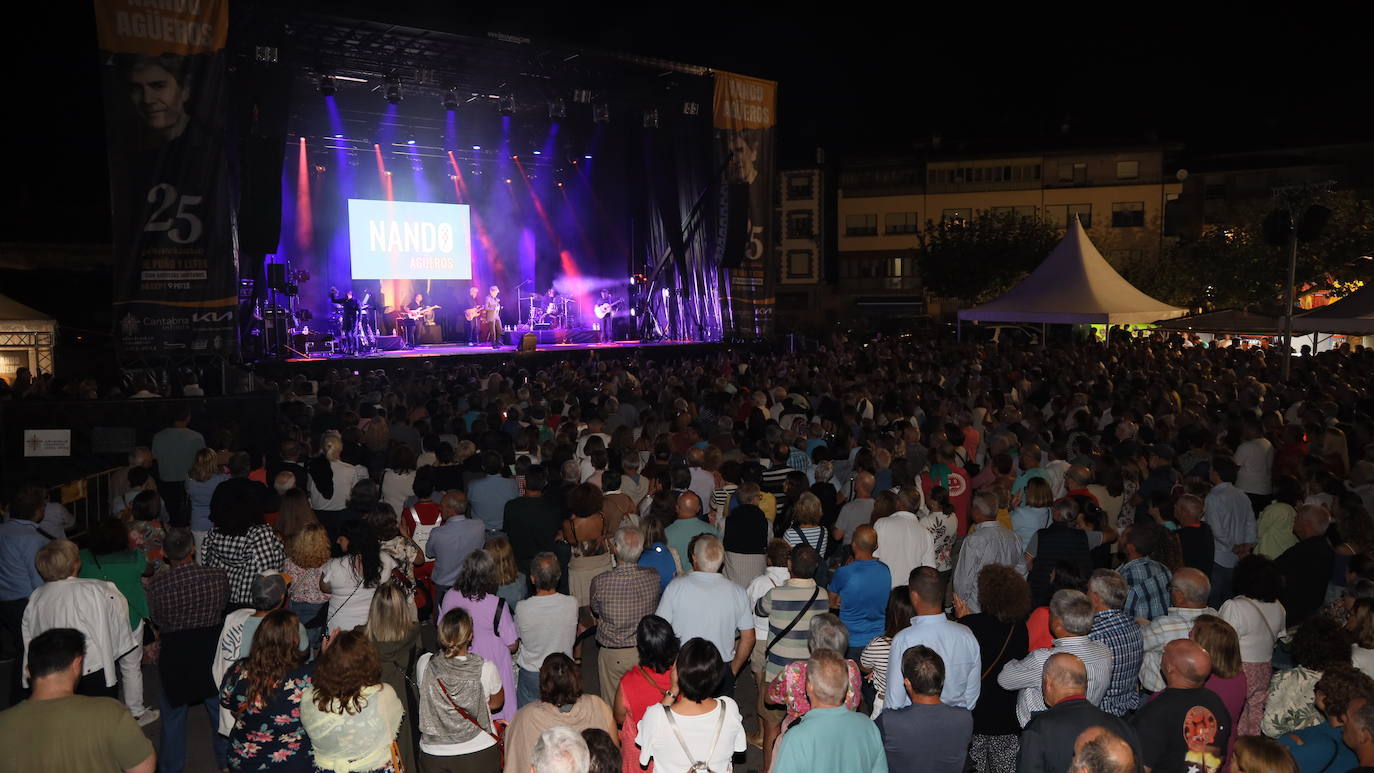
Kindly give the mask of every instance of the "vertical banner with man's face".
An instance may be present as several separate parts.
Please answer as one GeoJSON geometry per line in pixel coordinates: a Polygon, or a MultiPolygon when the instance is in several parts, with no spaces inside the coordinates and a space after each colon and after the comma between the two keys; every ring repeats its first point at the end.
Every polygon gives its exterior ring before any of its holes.
{"type": "Polygon", "coordinates": [[[224,51],[229,21],[228,0],[178,0],[169,3],[140,0],[95,0],[108,137],[113,222],[115,333],[121,357],[176,353],[218,353],[231,356],[236,349],[237,262],[232,235],[232,206],[226,156],[227,77],[224,51]]]}
{"type": "Polygon", "coordinates": [[[729,292],[734,327],[738,332],[765,333],[771,323],[773,292],[765,257],[769,255],[773,237],[774,143],[778,83],[715,70],[714,125],[717,130],[717,154],[730,182],[747,184],[749,204],[744,259],[740,267],[730,269],[729,292]]]}

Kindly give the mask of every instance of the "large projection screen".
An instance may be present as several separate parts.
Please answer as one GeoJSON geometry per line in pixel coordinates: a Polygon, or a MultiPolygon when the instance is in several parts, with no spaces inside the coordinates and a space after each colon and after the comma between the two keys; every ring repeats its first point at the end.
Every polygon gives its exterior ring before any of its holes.
{"type": "Polygon", "coordinates": [[[348,202],[352,278],[359,279],[471,280],[472,276],[472,261],[469,206],[458,204],[352,199],[348,202]]]}

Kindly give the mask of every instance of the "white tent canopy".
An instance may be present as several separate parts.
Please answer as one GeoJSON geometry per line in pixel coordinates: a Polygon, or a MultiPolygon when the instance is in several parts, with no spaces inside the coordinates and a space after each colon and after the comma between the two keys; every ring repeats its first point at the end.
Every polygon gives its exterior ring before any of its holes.
{"type": "Polygon", "coordinates": [[[1139,291],[1112,268],[1092,243],[1076,217],[1070,223],[1064,238],[1038,267],[1012,289],[988,303],[958,312],[959,320],[1064,324],[1139,324],[1184,316],[1188,311],[1161,302],[1139,291]]]}
{"type": "Polygon", "coordinates": [[[1295,317],[1292,328],[1296,331],[1311,332],[1374,334],[1374,285],[1365,285],[1354,293],[1334,303],[1314,309],[1295,317]]]}

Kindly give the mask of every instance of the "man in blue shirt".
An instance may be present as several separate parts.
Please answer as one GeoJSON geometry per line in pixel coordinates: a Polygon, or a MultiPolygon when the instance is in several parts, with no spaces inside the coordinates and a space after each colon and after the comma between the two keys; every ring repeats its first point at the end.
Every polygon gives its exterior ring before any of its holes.
{"type": "Polygon", "coordinates": [[[1249,496],[1234,486],[1239,467],[1231,458],[1218,456],[1212,460],[1211,479],[1214,485],[1205,498],[1205,520],[1212,529],[1215,549],[1215,561],[1211,574],[1211,595],[1209,600],[1211,607],[1218,607],[1232,596],[1231,585],[1235,567],[1239,560],[1249,553],[1258,539],[1256,519],[1249,496]]]}
{"type": "Polygon", "coordinates": [[[446,592],[455,584],[459,570],[467,556],[474,551],[482,549],[485,543],[485,529],[482,523],[464,515],[467,510],[467,502],[462,492],[448,492],[441,501],[441,524],[430,532],[425,548],[427,556],[435,560],[432,577],[435,587],[435,598],[441,601],[446,592]]]}
{"type": "Polygon", "coordinates": [[[887,599],[891,588],[891,575],[887,566],[873,557],[877,544],[877,533],[870,525],[862,525],[855,530],[852,543],[854,560],[836,570],[829,587],[830,605],[840,607],[840,618],[849,630],[849,644],[846,657],[857,661],[863,649],[874,638],[883,634],[887,599]]]}
{"type": "Polygon", "coordinates": [[[503,527],[505,508],[506,504],[518,496],[518,487],[514,479],[503,477],[501,455],[493,451],[485,451],[482,456],[482,465],[484,476],[469,483],[467,493],[471,517],[479,519],[489,531],[500,531],[503,527]]]}
{"type": "MultiPolygon", "coordinates": [[[[914,645],[925,645],[940,655],[945,665],[945,681],[941,696],[942,703],[973,710],[981,691],[981,652],[976,638],[970,629],[947,618],[943,612],[946,584],[934,567],[922,566],[911,571],[908,582],[911,599],[916,612],[909,627],[901,631],[892,641],[888,670],[889,675],[902,674],[902,654],[914,645]]],[[[910,699],[903,690],[888,689],[883,710],[896,709],[910,705],[910,699]]]]}
{"type": "Polygon", "coordinates": [[[0,524],[0,660],[12,660],[17,663],[22,658],[22,619],[29,597],[44,581],[37,571],[35,557],[38,550],[50,541],[39,529],[46,503],[46,491],[36,486],[23,486],[15,495],[11,503],[9,520],[0,524]]]}
{"type": "Polygon", "coordinates": [[[888,766],[882,738],[876,725],[863,714],[847,709],[844,704],[848,683],[847,665],[840,655],[826,650],[819,650],[812,654],[807,666],[806,692],[812,708],[802,720],[792,726],[783,738],[774,767],[775,773],[811,773],[816,770],[831,773],[888,773],[888,766]]]}

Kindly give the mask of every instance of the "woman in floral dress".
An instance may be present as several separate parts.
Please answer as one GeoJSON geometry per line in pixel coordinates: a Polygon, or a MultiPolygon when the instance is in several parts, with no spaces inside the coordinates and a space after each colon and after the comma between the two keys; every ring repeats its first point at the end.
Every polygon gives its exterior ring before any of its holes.
{"type": "Polygon", "coordinates": [[[276,610],[266,616],[254,636],[251,655],[229,667],[221,686],[220,703],[235,720],[230,734],[229,769],[236,771],[312,771],[312,744],[301,724],[301,703],[303,694],[311,685],[310,666],[302,664],[304,654],[300,649],[298,616],[286,610],[276,610]]]}

